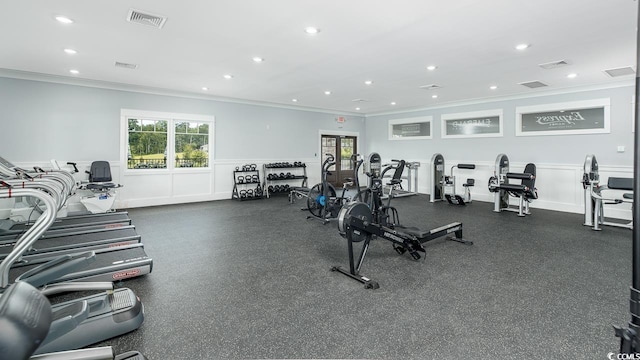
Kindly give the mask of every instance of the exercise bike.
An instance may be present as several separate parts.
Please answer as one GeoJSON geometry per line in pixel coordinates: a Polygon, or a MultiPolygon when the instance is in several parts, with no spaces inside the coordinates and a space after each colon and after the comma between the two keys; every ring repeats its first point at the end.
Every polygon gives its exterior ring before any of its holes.
{"type": "MultiPolygon", "coordinates": [[[[416,227],[409,227],[401,225],[397,221],[397,210],[389,205],[392,195],[384,206],[382,202],[382,184],[381,177],[377,177],[379,173],[374,170],[367,173],[370,179],[370,186],[361,197],[368,200],[368,202],[355,201],[343,207],[338,216],[338,225],[341,236],[345,237],[348,241],[349,269],[344,269],[338,266],[332,267],[331,271],[337,271],[363,284],[365,288],[370,289],[380,288],[378,283],[360,274],[360,271],[371,241],[374,236],[391,242],[395,251],[401,255],[407,253],[411,256],[413,260],[418,260],[422,257],[419,253],[426,253],[423,243],[452,234],[446,239],[470,245],[474,242],[462,238],[462,223],[455,222],[430,230],[422,230],[416,227]],[[354,257],[354,248],[353,243],[364,242],[357,260],[354,257]]],[[[379,169],[379,164],[371,163],[380,160],[379,154],[375,153],[370,156],[370,169],[379,169]]]]}
{"type": "MultiPolygon", "coordinates": [[[[331,220],[337,218],[339,212],[342,207],[352,199],[345,196],[346,191],[348,187],[353,185],[353,178],[348,178],[344,179],[341,196],[337,196],[336,188],[328,182],[327,177],[332,174],[328,169],[335,165],[335,157],[331,154],[326,154],[326,158],[322,166],[322,173],[321,182],[313,186],[309,191],[307,199],[307,208],[311,214],[306,219],[316,219],[322,221],[324,225],[331,220]]],[[[354,170],[357,178],[358,165],[355,165],[354,170]]]]}

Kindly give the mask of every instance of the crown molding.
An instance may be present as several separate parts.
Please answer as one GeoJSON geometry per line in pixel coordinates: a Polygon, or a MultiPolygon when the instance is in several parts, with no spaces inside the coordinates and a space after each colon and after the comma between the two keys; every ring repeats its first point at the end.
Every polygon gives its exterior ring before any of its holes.
{"type": "Polygon", "coordinates": [[[339,111],[309,107],[286,105],[274,103],[247,100],[210,95],[198,94],[170,89],[150,87],[131,84],[118,83],[99,80],[87,79],[23,71],[0,68],[0,77],[60,84],[112,90],[133,92],[146,94],[179,97],[184,98],[250,105],[292,110],[313,112],[327,114],[334,116],[356,116],[364,118],[364,114],[360,113],[339,111]]]}
{"type": "Polygon", "coordinates": [[[603,90],[631,86],[635,85],[635,79],[633,80],[626,80],[603,84],[596,84],[541,91],[529,94],[522,94],[506,96],[487,97],[447,103],[431,106],[407,108],[401,110],[381,112],[369,113],[364,116],[367,118],[375,116],[394,115],[404,114],[422,111],[451,108],[455,107],[491,103],[501,101],[507,101],[550,96],[567,94],[590,91],[603,90]]]}

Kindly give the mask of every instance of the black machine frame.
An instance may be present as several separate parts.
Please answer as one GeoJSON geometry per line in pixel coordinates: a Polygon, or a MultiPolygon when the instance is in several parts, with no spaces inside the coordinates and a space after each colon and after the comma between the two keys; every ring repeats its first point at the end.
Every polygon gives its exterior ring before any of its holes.
{"type": "MultiPolygon", "coordinates": [[[[630,301],[629,306],[631,317],[627,327],[614,327],[615,336],[620,338],[620,345],[619,352],[622,354],[637,354],[640,350],[640,241],[640,232],[635,225],[632,230],[632,283],[630,289],[630,301]]],[[[633,188],[634,186],[633,198],[634,204],[640,204],[640,194],[636,189],[640,188],[640,167],[638,163],[640,160],[640,122],[636,120],[635,123],[634,150],[634,167],[633,188]]],[[[636,25],[636,70],[640,64],[640,28],[636,25]]],[[[640,206],[634,206],[632,213],[633,223],[636,224],[640,221],[640,206]]],[[[640,77],[636,71],[635,86],[635,95],[638,99],[640,95],[640,77]]],[[[634,114],[636,119],[640,116],[640,102],[636,101],[635,104],[634,114]]],[[[640,23],[640,6],[637,15],[638,23],[640,23]]]]}
{"type": "Polygon", "coordinates": [[[469,245],[474,243],[463,238],[463,228],[461,222],[455,222],[430,230],[423,230],[413,227],[406,227],[399,224],[397,210],[390,206],[391,195],[385,206],[382,201],[382,192],[381,175],[386,171],[380,171],[380,166],[374,162],[380,160],[378,153],[372,153],[369,158],[369,187],[366,191],[366,196],[359,196],[367,200],[365,202],[355,201],[343,207],[340,212],[338,227],[341,235],[347,239],[349,262],[349,269],[345,269],[339,266],[335,266],[330,269],[347,276],[363,284],[366,289],[379,289],[379,284],[367,277],[359,274],[371,241],[374,236],[391,242],[395,251],[399,254],[408,253],[415,261],[421,258],[420,252],[426,253],[423,243],[447,236],[446,239],[469,245]],[[357,260],[354,257],[354,244],[358,242],[364,242],[357,260]]]}

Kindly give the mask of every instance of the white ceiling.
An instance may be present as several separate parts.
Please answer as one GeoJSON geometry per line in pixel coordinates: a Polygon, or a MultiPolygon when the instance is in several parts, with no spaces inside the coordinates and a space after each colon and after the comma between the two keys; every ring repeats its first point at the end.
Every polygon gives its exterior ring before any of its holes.
{"type": "Polygon", "coordinates": [[[126,0],[22,0],[3,2],[0,12],[0,69],[16,74],[24,72],[85,79],[186,92],[220,98],[230,98],[350,113],[370,114],[433,106],[456,102],[596,85],[600,86],[634,79],[634,75],[612,78],[603,73],[604,69],[635,66],[636,1],[630,0],[324,0],[214,0],[126,0]],[[127,22],[126,17],[131,8],[169,17],[162,29],[127,22]],[[541,69],[538,64],[567,59],[572,65],[550,70],[541,69]],[[550,87],[533,90],[517,84],[534,80],[545,81],[550,87]],[[114,67],[116,61],[140,65],[136,70],[114,67]],[[54,17],[64,15],[76,21],[69,25],[59,24],[54,17]],[[309,25],[322,29],[318,35],[310,36],[303,31],[309,25]],[[422,90],[419,86],[438,83],[440,90],[422,90]],[[514,50],[520,42],[532,45],[525,51],[514,50]],[[77,55],[64,54],[65,47],[77,50],[77,55]],[[251,60],[255,55],[266,59],[262,64],[251,60]],[[434,72],[425,69],[430,63],[439,66],[434,72]],[[79,75],[70,75],[69,69],[79,69],[79,75]],[[573,80],[565,76],[572,72],[579,74],[573,80]],[[233,80],[224,79],[223,74],[233,74],[233,80]],[[364,80],[373,80],[373,85],[365,85],[364,80]],[[367,99],[358,104],[353,99],[367,99]]]}

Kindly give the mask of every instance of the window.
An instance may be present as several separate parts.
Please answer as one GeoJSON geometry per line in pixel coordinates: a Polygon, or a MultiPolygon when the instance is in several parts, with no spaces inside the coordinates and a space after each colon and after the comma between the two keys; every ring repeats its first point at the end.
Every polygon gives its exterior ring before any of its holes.
{"type": "Polygon", "coordinates": [[[405,140],[428,139],[432,139],[432,117],[430,116],[421,117],[389,120],[388,135],[389,133],[389,140],[405,140]]]}
{"type": "Polygon", "coordinates": [[[175,125],[175,167],[208,167],[209,130],[209,124],[200,122],[178,121],[175,125]]]}
{"type": "Polygon", "coordinates": [[[127,169],[166,168],[167,128],[167,120],[152,120],[128,118],[128,130],[127,169]]]}
{"type": "Polygon", "coordinates": [[[197,115],[162,113],[123,109],[121,113],[123,124],[126,129],[125,139],[126,147],[126,157],[127,169],[162,169],[193,168],[209,168],[210,150],[210,142],[213,130],[213,117],[197,115]]]}

